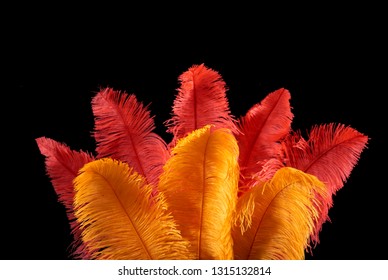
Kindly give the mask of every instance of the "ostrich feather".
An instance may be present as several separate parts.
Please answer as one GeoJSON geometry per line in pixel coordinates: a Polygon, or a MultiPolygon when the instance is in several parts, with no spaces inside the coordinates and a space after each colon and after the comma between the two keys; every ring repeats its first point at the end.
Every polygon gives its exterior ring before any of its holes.
{"type": "Polygon", "coordinates": [[[259,103],[250,108],[245,116],[241,117],[238,122],[239,132],[236,136],[240,151],[240,155],[239,162],[241,171],[240,186],[248,186],[253,175],[261,171],[263,165],[267,160],[280,157],[281,146],[280,141],[291,131],[291,122],[293,117],[289,101],[291,97],[288,90],[281,88],[269,94],[259,103]]]}
{"type": "Polygon", "coordinates": [[[316,226],[316,231],[312,237],[315,242],[319,242],[319,233],[323,223],[329,220],[328,213],[333,204],[332,196],[336,194],[337,191],[343,187],[351,172],[358,161],[361,153],[366,147],[368,140],[367,136],[348,126],[341,124],[328,123],[330,124],[316,125],[310,131],[307,142],[303,137],[300,132],[291,133],[283,143],[286,159],[287,166],[296,168],[304,172],[314,175],[320,180],[324,182],[331,195],[322,199],[322,207],[319,220],[316,226]]]}
{"type": "Polygon", "coordinates": [[[111,259],[115,260],[126,259],[136,259],[140,260],[147,259],[157,260],[168,259],[187,259],[190,255],[187,248],[190,244],[183,239],[175,224],[172,216],[167,210],[167,205],[162,195],[150,196],[153,187],[145,182],[144,177],[137,173],[125,163],[109,158],[95,160],[87,164],[81,169],[79,174],[74,181],[76,193],[74,202],[75,214],[81,226],[83,239],[88,248],[93,252],[92,259],[111,259]]]}
{"type": "Polygon", "coordinates": [[[193,132],[184,138],[180,139],[172,151],[172,157],[167,161],[159,183],[159,190],[164,193],[170,209],[179,226],[183,237],[191,242],[190,252],[194,254],[195,259],[233,259],[233,242],[231,234],[232,219],[237,200],[238,176],[239,172],[238,163],[238,146],[233,134],[227,129],[217,129],[208,125],[193,132]]]}
{"type": "Polygon", "coordinates": [[[280,141],[290,132],[293,115],[290,106],[290,94],[288,90],[281,88],[269,94],[262,102],[255,105],[248,111],[246,115],[240,118],[238,124],[240,133],[235,136],[239,144],[240,154],[239,162],[241,171],[240,174],[240,192],[247,191],[241,188],[251,186],[252,177],[261,172],[264,164],[271,159],[280,159],[281,151],[281,146],[280,141]]]}
{"type": "Polygon", "coordinates": [[[35,140],[41,153],[41,154],[45,156],[45,165],[47,174],[51,180],[54,189],[58,197],[59,202],[64,205],[74,239],[72,246],[71,253],[75,258],[88,259],[89,255],[82,242],[80,239],[80,231],[79,226],[74,216],[73,201],[74,203],[74,189],[72,181],[77,175],[80,168],[90,161],[94,160],[94,158],[91,154],[81,151],[73,151],[66,145],[46,137],[40,137],[35,140]]]}
{"type": "Polygon", "coordinates": [[[122,92],[116,91],[110,88],[107,88],[100,91],[92,100],[92,107],[95,118],[95,129],[94,134],[97,144],[97,158],[111,157],[127,163],[134,168],[134,170],[145,177],[150,184],[157,185],[158,178],[162,171],[163,165],[168,157],[167,145],[162,138],[153,132],[154,126],[154,122],[148,110],[148,106],[143,106],[142,103],[138,102],[135,96],[122,92]]]}
{"type": "Polygon", "coordinates": [[[185,136],[189,133],[206,125],[213,125],[220,128],[223,127],[236,131],[235,121],[233,117],[230,113],[229,104],[226,95],[226,85],[219,73],[207,67],[203,64],[198,65],[194,65],[179,76],[180,85],[177,96],[174,101],[171,118],[165,122],[168,132],[173,134],[173,139],[169,146],[174,146],[177,140],[185,136]]]}
{"type": "Polygon", "coordinates": [[[244,212],[246,220],[241,220],[242,224],[237,224],[232,231],[234,243],[234,255],[235,259],[247,259],[282,260],[304,259],[304,252],[309,246],[310,239],[309,238],[314,229],[315,222],[318,217],[319,207],[321,206],[320,201],[316,199],[315,193],[319,193],[322,197],[326,197],[328,193],[323,183],[314,176],[293,168],[287,167],[283,167],[276,172],[273,178],[254,187],[242,195],[239,199],[237,207],[237,212],[244,212]]]}

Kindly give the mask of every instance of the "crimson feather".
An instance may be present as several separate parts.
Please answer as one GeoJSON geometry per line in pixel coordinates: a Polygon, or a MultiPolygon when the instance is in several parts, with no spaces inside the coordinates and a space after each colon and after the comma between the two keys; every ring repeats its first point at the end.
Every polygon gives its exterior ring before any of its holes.
{"type": "Polygon", "coordinates": [[[259,103],[254,105],[247,113],[246,115],[240,118],[238,123],[240,132],[236,136],[239,145],[240,153],[239,163],[241,171],[240,174],[240,191],[242,191],[241,186],[247,187],[251,185],[253,177],[257,177],[256,175],[261,172],[264,164],[276,163],[276,168],[280,167],[279,163],[281,152],[281,146],[280,142],[291,131],[291,123],[293,116],[290,105],[290,94],[288,90],[281,88],[271,93],[259,103]]]}
{"type": "Polygon", "coordinates": [[[313,126],[309,133],[307,142],[302,136],[300,130],[290,134],[283,143],[283,147],[285,152],[287,166],[296,168],[304,172],[315,176],[325,184],[331,194],[322,204],[320,220],[316,226],[316,231],[312,237],[312,241],[319,242],[318,235],[323,223],[329,220],[328,213],[333,203],[333,197],[339,189],[343,187],[357,162],[358,162],[361,152],[366,148],[369,138],[365,135],[354,129],[343,124],[330,123],[326,124],[313,126]]]}
{"type": "Polygon", "coordinates": [[[212,125],[216,128],[225,128],[229,129],[233,132],[237,131],[234,118],[230,113],[229,104],[226,95],[226,85],[220,74],[212,69],[208,68],[203,64],[198,65],[194,65],[179,76],[180,86],[176,97],[173,104],[172,117],[165,122],[168,132],[173,134],[173,139],[169,146],[175,146],[177,140],[185,136],[189,133],[206,125],[212,125]]]}
{"type": "Polygon", "coordinates": [[[97,144],[96,152],[98,158],[110,157],[127,163],[137,172],[145,177],[148,183],[156,186],[164,164],[168,157],[167,145],[161,137],[152,131],[155,127],[153,117],[151,117],[148,107],[137,101],[135,95],[107,88],[102,90],[92,99],[92,107],[95,118],[95,129],[94,134],[97,144]]]}
{"type": "Polygon", "coordinates": [[[37,144],[41,154],[45,156],[45,165],[47,174],[50,178],[55,191],[58,197],[58,201],[64,205],[67,215],[72,233],[74,237],[74,241],[72,245],[72,255],[76,258],[85,259],[89,259],[89,254],[81,240],[81,230],[77,221],[74,215],[73,205],[75,192],[73,185],[73,181],[78,174],[78,172],[85,164],[94,160],[93,155],[82,151],[73,151],[66,145],[46,137],[41,137],[36,139],[37,144]]]}

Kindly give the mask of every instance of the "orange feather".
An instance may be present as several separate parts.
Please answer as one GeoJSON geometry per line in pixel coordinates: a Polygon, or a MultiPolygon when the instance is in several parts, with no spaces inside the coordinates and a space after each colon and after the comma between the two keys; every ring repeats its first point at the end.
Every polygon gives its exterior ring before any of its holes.
{"type": "Polygon", "coordinates": [[[323,197],[327,196],[328,192],[323,183],[314,176],[305,173],[296,169],[288,167],[283,167],[277,171],[272,179],[268,181],[255,186],[241,196],[238,201],[237,212],[239,214],[236,226],[233,229],[234,249],[235,259],[267,259],[271,260],[278,259],[304,259],[304,252],[309,246],[310,236],[314,229],[315,222],[318,218],[320,203],[316,198],[315,194],[318,193],[323,197]]]}
{"type": "Polygon", "coordinates": [[[82,238],[88,249],[93,252],[91,258],[96,259],[189,259],[190,255],[187,248],[190,244],[183,239],[175,224],[172,216],[167,211],[167,205],[162,195],[158,194],[151,196],[152,186],[147,184],[145,178],[137,173],[125,163],[108,158],[92,161],[84,166],[74,181],[76,191],[74,204],[75,214],[82,230],[82,238]]]}
{"type": "Polygon", "coordinates": [[[172,151],[173,155],[167,162],[160,178],[159,187],[160,192],[164,193],[167,201],[183,237],[189,240],[191,244],[190,250],[194,255],[196,259],[233,259],[233,242],[231,234],[232,220],[237,200],[238,178],[239,174],[238,161],[238,148],[236,140],[228,129],[214,129],[210,126],[206,126],[193,132],[180,140],[172,151]]]}

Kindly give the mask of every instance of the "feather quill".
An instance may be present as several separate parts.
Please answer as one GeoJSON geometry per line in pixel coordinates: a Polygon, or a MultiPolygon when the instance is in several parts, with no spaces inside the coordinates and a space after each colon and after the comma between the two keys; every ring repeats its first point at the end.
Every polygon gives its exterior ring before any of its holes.
{"type": "Polygon", "coordinates": [[[128,95],[127,93],[116,91],[110,88],[107,88],[100,91],[92,100],[92,107],[95,118],[95,129],[94,134],[97,144],[97,158],[111,157],[127,163],[134,168],[134,170],[145,177],[150,184],[157,185],[158,179],[162,171],[163,166],[168,157],[167,145],[161,137],[153,132],[155,126],[147,106],[143,106],[136,98],[134,94],[128,95]]]}
{"type": "Polygon", "coordinates": [[[329,220],[328,213],[333,204],[333,197],[339,189],[341,189],[358,161],[361,153],[366,147],[368,140],[367,136],[348,126],[341,124],[328,123],[330,124],[316,125],[310,131],[307,142],[303,137],[300,132],[291,133],[283,143],[283,147],[285,152],[287,166],[296,168],[306,173],[314,175],[320,180],[324,182],[331,195],[323,198],[321,204],[325,207],[322,207],[319,220],[316,226],[316,230],[312,237],[315,242],[319,242],[319,233],[323,223],[329,220]]]}
{"type": "Polygon", "coordinates": [[[190,244],[183,239],[175,224],[172,216],[167,210],[168,206],[160,193],[150,197],[152,188],[141,175],[136,172],[125,163],[109,158],[96,160],[84,166],[74,181],[76,191],[74,204],[75,214],[82,228],[82,237],[92,254],[92,259],[107,259],[116,260],[125,259],[152,260],[175,259],[189,259],[190,255],[187,248],[190,244]]]}
{"type": "Polygon", "coordinates": [[[326,197],[328,193],[323,183],[314,176],[293,168],[287,167],[283,167],[276,172],[273,178],[254,187],[242,195],[239,199],[237,207],[237,212],[244,212],[246,220],[241,220],[241,224],[237,224],[233,229],[234,249],[234,259],[293,260],[304,259],[304,251],[309,247],[310,235],[313,231],[315,222],[318,217],[319,207],[321,206],[320,201],[316,199],[315,193],[319,193],[322,197],[326,197]]]}
{"type": "Polygon", "coordinates": [[[238,176],[239,172],[238,165],[238,146],[233,134],[227,129],[216,129],[208,125],[191,133],[184,138],[180,139],[172,151],[172,157],[167,161],[159,183],[159,190],[164,193],[170,209],[179,226],[183,237],[191,242],[190,252],[194,254],[195,259],[233,259],[233,242],[231,234],[232,219],[237,200],[238,176]]]}
{"type": "Polygon", "coordinates": [[[41,154],[45,156],[45,165],[47,174],[51,180],[54,189],[58,197],[58,201],[64,205],[74,239],[72,246],[71,253],[75,258],[88,259],[90,256],[80,238],[81,231],[74,215],[73,203],[74,201],[74,194],[73,179],[77,176],[79,169],[83,167],[85,164],[94,160],[93,155],[82,151],[73,151],[66,145],[49,138],[44,137],[40,137],[35,140],[41,153],[41,154]]]}
{"type": "Polygon", "coordinates": [[[172,117],[165,122],[168,132],[173,134],[173,139],[169,146],[173,147],[177,140],[185,136],[189,133],[206,125],[213,125],[219,128],[224,127],[236,132],[235,118],[230,113],[229,104],[226,95],[226,85],[219,73],[207,67],[203,64],[198,65],[194,65],[179,76],[180,86],[172,108],[172,117]]]}
{"type": "Polygon", "coordinates": [[[284,139],[291,129],[291,122],[293,118],[290,105],[290,94],[288,90],[281,88],[271,93],[259,103],[255,105],[248,111],[246,115],[240,118],[238,122],[239,132],[236,136],[239,145],[240,153],[239,163],[240,165],[240,192],[246,191],[246,188],[252,185],[252,177],[256,177],[255,182],[258,173],[262,171],[263,165],[270,160],[280,160],[281,152],[281,146],[280,141],[284,139]]]}

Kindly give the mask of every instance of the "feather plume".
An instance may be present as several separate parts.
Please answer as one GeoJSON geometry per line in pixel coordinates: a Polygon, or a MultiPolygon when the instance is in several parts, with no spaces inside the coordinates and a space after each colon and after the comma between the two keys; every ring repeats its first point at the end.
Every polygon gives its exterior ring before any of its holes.
{"type": "Polygon", "coordinates": [[[60,143],[52,139],[44,137],[41,137],[36,139],[37,144],[41,154],[45,156],[45,165],[47,174],[51,180],[54,189],[58,197],[58,201],[63,204],[66,210],[67,216],[74,239],[72,246],[71,253],[75,258],[88,259],[89,255],[82,242],[80,239],[80,231],[78,223],[75,218],[73,206],[74,196],[74,189],[72,181],[77,175],[80,168],[90,161],[94,160],[94,158],[91,154],[81,151],[79,152],[71,150],[67,145],[60,143]]]}
{"type": "Polygon", "coordinates": [[[121,92],[108,88],[99,91],[92,101],[92,107],[95,118],[95,129],[94,134],[97,144],[97,158],[111,157],[127,163],[134,168],[134,170],[145,177],[150,184],[157,185],[159,175],[161,174],[163,166],[168,157],[167,145],[162,138],[153,132],[154,126],[154,122],[148,110],[148,106],[144,106],[138,101],[134,95],[129,95],[125,92],[121,92]]]}
{"type": "Polygon", "coordinates": [[[271,93],[259,103],[253,106],[247,113],[247,114],[239,119],[238,125],[240,133],[236,135],[240,151],[240,155],[239,162],[241,171],[240,174],[240,192],[246,191],[241,187],[250,187],[252,178],[262,170],[263,166],[268,160],[275,159],[279,160],[281,155],[281,146],[280,141],[290,132],[293,115],[290,106],[290,94],[288,90],[281,88],[271,93]]]}
{"type": "Polygon", "coordinates": [[[177,140],[185,136],[189,133],[206,125],[213,125],[220,128],[222,127],[237,131],[234,118],[230,114],[229,104],[226,95],[226,88],[225,83],[219,73],[207,67],[203,64],[198,65],[194,65],[179,76],[180,85],[177,96],[174,101],[172,113],[172,118],[166,121],[167,131],[173,134],[173,139],[169,146],[174,146],[177,140]]]}
{"type": "Polygon", "coordinates": [[[328,213],[333,204],[333,200],[332,196],[340,189],[341,189],[358,161],[361,153],[368,143],[368,137],[365,135],[350,127],[340,124],[328,123],[330,124],[318,125],[314,126],[310,131],[307,142],[303,137],[300,132],[291,133],[287,139],[283,142],[283,146],[285,153],[287,166],[296,168],[306,173],[314,175],[326,185],[331,195],[326,197],[321,203],[324,207],[321,209],[320,218],[316,227],[316,231],[312,237],[315,242],[319,242],[319,233],[323,223],[329,220],[328,213]]]}
{"type": "Polygon", "coordinates": [[[150,197],[152,186],[146,183],[144,177],[137,173],[125,163],[109,158],[104,158],[92,162],[84,166],[74,181],[76,191],[74,204],[75,214],[82,228],[82,237],[90,250],[95,252],[91,255],[93,259],[151,259],[155,260],[170,259],[186,259],[190,257],[188,250],[189,243],[183,239],[175,224],[172,216],[167,211],[167,205],[160,193],[150,197]]]}
{"type": "Polygon", "coordinates": [[[234,249],[235,259],[263,259],[267,260],[294,259],[304,259],[304,251],[309,247],[310,235],[314,229],[314,223],[318,216],[320,201],[316,200],[315,193],[319,193],[322,197],[326,197],[328,193],[323,183],[313,176],[296,169],[288,167],[283,167],[277,171],[272,179],[254,187],[242,195],[239,199],[236,211],[245,213],[245,220],[241,220],[242,224],[237,224],[232,231],[234,243],[234,249]]]}
{"type": "Polygon", "coordinates": [[[239,172],[238,165],[238,146],[233,134],[227,129],[216,129],[208,125],[191,133],[187,137],[180,139],[172,151],[172,156],[167,162],[164,168],[164,173],[160,176],[159,189],[165,196],[173,215],[176,220],[183,237],[189,240],[191,244],[190,250],[194,255],[196,259],[231,259],[233,255],[233,242],[231,234],[232,219],[237,200],[238,176],[239,172]]]}

